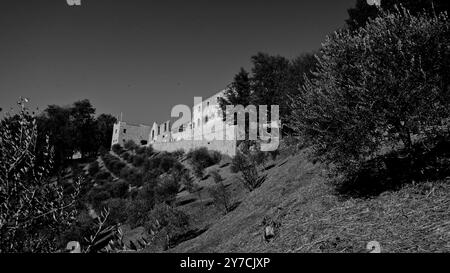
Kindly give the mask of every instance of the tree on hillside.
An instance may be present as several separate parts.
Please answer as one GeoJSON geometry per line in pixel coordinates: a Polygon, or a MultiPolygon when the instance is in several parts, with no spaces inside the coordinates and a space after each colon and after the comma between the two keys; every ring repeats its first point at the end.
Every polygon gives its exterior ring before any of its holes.
{"type": "Polygon", "coordinates": [[[71,123],[70,109],[61,107],[56,105],[49,105],[37,119],[38,123],[38,143],[42,143],[48,135],[50,144],[54,150],[54,169],[56,170],[60,169],[66,160],[70,158],[73,154],[75,149],[74,129],[71,123]]]}
{"type": "Polygon", "coordinates": [[[411,155],[414,141],[418,139],[433,139],[442,134],[448,134],[448,126],[444,121],[450,117],[450,81],[448,76],[450,72],[450,23],[447,15],[441,14],[437,17],[425,14],[414,16],[404,10],[385,13],[357,31],[341,30],[327,39],[322,48],[317,73],[306,84],[304,94],[296,96],[291,100],[292,124],[300,136],[311,143],[317,157],[328,163],[338,171],[347,174],[357,171],[362,162],[379,154],[382,148],[402,144],[407,152],[411,155]]]}
{"type": "Polygon", "coordinates": [[[97,152],[97,147],[98,149],[96,138],[96,125],[94,116],[95,110],[89,100],[85,99],[74,103],[70,110],[71,112],[72,124],[74,129],[74,134],[75,140],[74,142],[76,150],[77,150],[81,153],[83,157],[97,152]]]}
{"type": "MultiPolygon", "coordinates": [[[[252,97],[251,80],[247,71],[243,68],[241,68],[238,74],[236,74],[233,81],[230,85],[225,92],[224,96],[219,98],[219,104],[222,110],[223,115],[224,113],[223,119],[225,122],[228,115],[232,115],[233,113],[227,111],[226,107],[228,105],[232,106],[241,105],[244,107],[253,104],[252,97]]],[[[248,113],[244,116],[246,117],[245,127],[246,137],[248,134],[249,122],[248,117],[248,113]]],[[[234,117],[230,119],[233,125],[239,124],[238,123],[235,116],[242,113],[237,113],[232,116],[234,117]]]]}
{"type": "Polygon", "coordinates": [[[226,105],[241,105],[245,107],[251,104],[251,94],[252,96],[251,87],[251,81],[248,72],[242,67],[239,72],[234,76],[234,80],[230,85],[225,92],[224,97],[219,97],[219,103],[223,111],[227,110],[226,109],[226,105]]]}
{"type": "Polygon", "coordinates": [[[0,247],[0,253],[25,252],[53,252],[58,249],[58,238],[72,223],[76,214],[75,202],[79,192],[79,179],[74,179],[72,195],[65,195],[61,186],[49,181],[51,158],[51,150],[48,140],[44,146],[37,147],[37,122],[35,117],[29,114],[25,107],[25,100],[19,102],[21,108],[15,119],[4,119],[0,128],[0,247]],[[43,153],[41,159],[37,160],[38,151],[43,153]]]}
{"type": "MultiPolygon", "coordinates": [[[[450,2],[447,0],[381,0],[381,6],[382,10],[387,11],[394,11],[396,7],[400,7],[400,5],[409,10],[412,14],[416,14],[425,11],[431,13],[435,12],[438,13],[444,11],[450,12],[450,2]]],[[[353,30],[363,26],[367,23],[370,18],[374,18],[380,15],[380,10],[374,5],[369,5],[366,0],[357,0],[355,7],[348,10],[349,17],[346,21],[348,26],[353,30]]]]}
{"type": "Polygon", "coordinates": [[[99,147],[102,147],[106,149],[109,149],[111,145],[112,139],[113,130],[113,126],[117,121],[117,119],[113,116],[109,114],[102,114],[96,118],[96,123],[98,138],[99,147]]]}
{"type": "MultiPolygon", "coordinates": [[[[266,105],[270,108],[271,105],[279,105],[280,113],[279,113],[283,124],[286,120],[288,111],[287,104],[287,94],[291,92],[292,85],[290,76],[291,68],[290,61],[284,57],[278,55],[276,56],[272,56],[262,53],[258,53],[252,57],[252,61],[253,65],[252,70],[252,76],[253,100],[255,105],[266,105]]],[[[268,120],[270,120],[270,112],[269,116],[268,120]]]]}
{"type": "Polygon", "coordinates": [[[313,71],[315,71],[317,66],[317,61],[316,57],[314,53],[304,53],[291,61],[290,72],[291,79],[290,80],[290,85],[289,91],[292,93],[296,93],[301,92],[302,88],[305,83],[305,79],[313,77],[313,71]]]}

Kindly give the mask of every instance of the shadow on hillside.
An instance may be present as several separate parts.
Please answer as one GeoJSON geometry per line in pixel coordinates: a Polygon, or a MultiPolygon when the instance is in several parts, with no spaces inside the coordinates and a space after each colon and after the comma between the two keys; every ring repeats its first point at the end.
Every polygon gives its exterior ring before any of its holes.
{"type": "Polygon", "coordinates": [[[395,151],[390,153],[365,162],[362,168],[354,175],[349,179],[339,185],[336,189],[338,194],[345,197],[353,197],[360,198],[376,196],[386,191],[396,190],[407,183],[439,180],[450,176],[450,139],[447,138],[433,143],[434,144],[426,143],[415,144],[414,151],[411,156],[405,150],[395,151]]]}

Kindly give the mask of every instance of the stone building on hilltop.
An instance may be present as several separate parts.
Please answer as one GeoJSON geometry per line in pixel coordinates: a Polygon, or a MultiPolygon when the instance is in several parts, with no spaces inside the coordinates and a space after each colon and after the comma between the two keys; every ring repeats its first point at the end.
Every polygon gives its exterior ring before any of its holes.
{"type": "Polygon", "coordinates": [[[178,150],[188,151],[192,149],[203,147],[220,152],[233,157],[236,153],[236,143],[235,126],[227,124],[223,119],[219,105],[219,97],[223,96],[223,90],[213,96],[194,105],[191,109],[191,119],[183,124],[179,125],[175,128],[172,128],[171,120],[158,124],[155,121],[152,126],[127,124],[126,122],[119,122],[114,125],[112,145],[117,144],[123,145],[126,141],[131,140],[140,145],[151,145],[155,150],[172,152],[178,150]]]}

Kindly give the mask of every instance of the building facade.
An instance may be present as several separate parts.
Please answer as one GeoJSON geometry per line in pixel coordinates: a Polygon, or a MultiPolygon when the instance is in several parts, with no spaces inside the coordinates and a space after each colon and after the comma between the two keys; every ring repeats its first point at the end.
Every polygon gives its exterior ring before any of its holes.
{"type": "Polygon", "coordinates": [[[236,153],[236,143],[235,126],[226,124],[222,116],[219,104],[219,98],[223,96],[224,90],[194,105],[191,109],[191,120],[173,129],[170,120],[159,124],[154,122],[152,126],[140,125],[133,125],[122,122],[118,122],[114,127],[112,145],[117,144],[123,145],[127,140],[133,140],[136,144],[145,145],[151,145],[155,150],[172,152],[178,150],[188,151],[195,148],[205,147],[210,150],[214,150],[233,157],[236,153]]]}
{"type": "Polygon", "coordinates": [[[112,145],[118,144],[122,146],[129,140],[133,141],[139,145],[148,145],[149,135],[152,127],[145,125],[135,125],[126,123],[122,121],[118,121],[113,127],[112,145]]]}

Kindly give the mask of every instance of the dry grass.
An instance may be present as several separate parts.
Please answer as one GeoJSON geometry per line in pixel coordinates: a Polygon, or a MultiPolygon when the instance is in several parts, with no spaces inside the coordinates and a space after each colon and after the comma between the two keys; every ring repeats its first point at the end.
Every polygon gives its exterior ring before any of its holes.
{"type": "MultiPolygon", "coordinates": [[[[297,155],[276,161],[277,166],[267,171],[268,179],[261,187],[250,193],[239,187],[237,178],[223,170],[221,174],[235,187],[235,198],[243,201],[237,209],[222,217],[210,211],[208,214],[215,217],[199,221],[210,225],[210,229],[196,238],[182,243],[169,251],[174,252],[364,252],[367,242],[375,240],[380,242],[383,252],[450,252],[450,181],[445,181],[405,186],[400,191],[386,192],[379,196],[368,199],[344,199],[334,194],[326,180],[322,166],[313,164],[306,159],[305,151],[297,155]],[[275,224],[275,237],[267,243],[262,236],[265,221],[275,224]]],[[[188,204],[185,208],[194,217],[200,213],[208,215],[195,204],[188,204]]],[[[205,189],[210,181],[205,181],[205,189]]]]}

